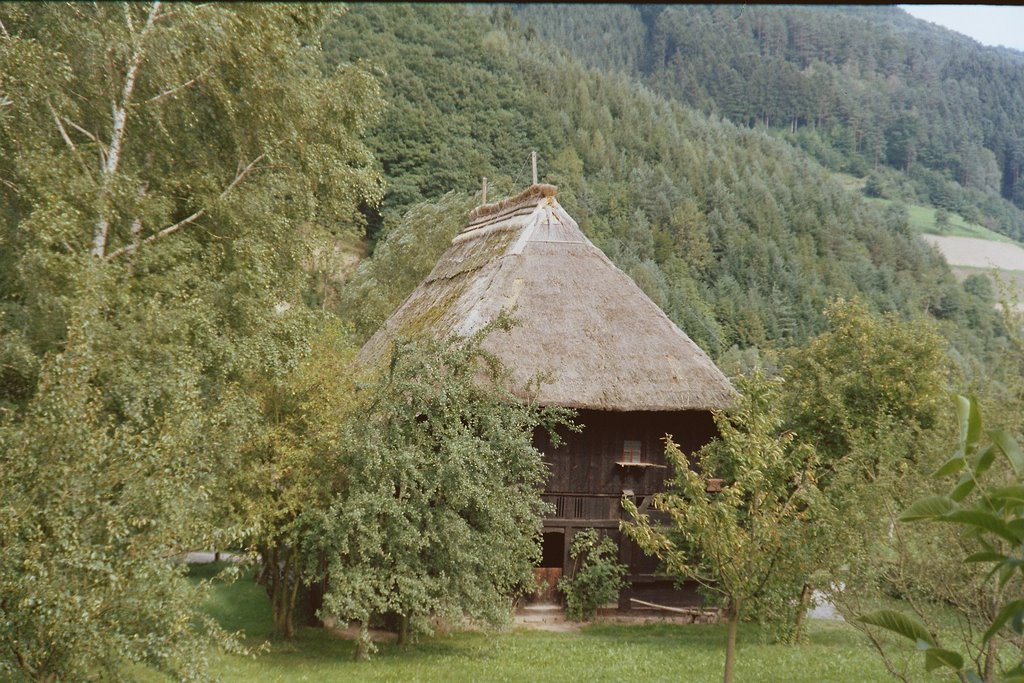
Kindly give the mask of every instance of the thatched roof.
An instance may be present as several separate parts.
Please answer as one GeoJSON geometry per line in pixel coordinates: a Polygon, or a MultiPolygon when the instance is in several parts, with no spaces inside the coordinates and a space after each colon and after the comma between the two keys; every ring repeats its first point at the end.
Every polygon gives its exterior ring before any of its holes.
{"type": "Polygon", "coordinates": [[[557,204],[554,185],[534,185],[516,197],[472,210],[467,224],[431,272],[359,352],[362,362],[377,365],[387,356],[394,336],[473,334],[507,308],[519,322],[511,331],[490,333],[483,347],[497,355],[512,372],[515,387],[522,387],[540,372],[549,374],[552,381],[541,386],[538,397],[543,404],[614,411],[712,409],[730,406],[735,391],[716,365],[638,287],[583,235],[575,221],[557,204]]]}

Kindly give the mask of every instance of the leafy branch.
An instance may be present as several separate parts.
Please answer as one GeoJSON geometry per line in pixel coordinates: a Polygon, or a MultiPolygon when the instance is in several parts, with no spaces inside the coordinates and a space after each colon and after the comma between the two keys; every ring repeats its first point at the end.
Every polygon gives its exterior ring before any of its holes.
{"type": "MultiPolygon", "coordinates": [[[[172,234],[202,218],[208,211],[208,207],[203,207],[184,219],[170,226],[164,228],[142,240],[124,246],[107,255],[105,259],[110,260],[127,253],[132,253],[142,246],[148,244],[172,234]]],[[[264,152],[242,169],[220,195],[218,199],[223,199],[245,179],[260,161],[268,156],[264,152]]]]}
{"type": "MultiPolygon", "coordinates": [[[[990,566],[985,582],[997,578],[1000,592],[1018,574],[1024,576],[1024,454],[1015,439],[1004,431],[996,430],[985,432],[989,443],[982,444],[982,422],[976,399],[957,396],[957,407],[960,429],[960,442],[957,452],[934,473],[937,478],[963,472],[949,494],[921,498],[910,505],[899,518],[901,522],[928,521],[960,525],[964,538],[973,541],[978,550],[963,559],[963,563],[990,566]],[[1012,472],[1013,484],[987,489],[981,481],[1000,454],[1006,459],[1012,472]],[[971,493],[978,493],[971,505],[964,503],[971,493]]],[[[1006,601],[995,613],[982,637],[982,647],[972,669],[967,668],[964,656],[941,646],[936,633],[929,630],[918,616],[907,615],[895,610],[879,610],[859,617],[860,622],[890,631],[913,641],[925,657],[925,669],[930,672],[941,667],[951,668],[964,683],[992,682],[998,661],[997,637],[1008,624],[1017,637],[1024,635],[1024,598],[1006,601]]],[[[1002,681],[1024,682],[1024,658],[1002,674],[1002,681]]]]}

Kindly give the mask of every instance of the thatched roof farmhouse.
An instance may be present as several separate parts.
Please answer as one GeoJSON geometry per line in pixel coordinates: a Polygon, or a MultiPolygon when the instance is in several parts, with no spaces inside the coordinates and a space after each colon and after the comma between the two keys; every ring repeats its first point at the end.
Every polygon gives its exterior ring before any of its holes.
{"type": "Polygon", "coordinates": [[[550,373],[553,381],[541,387],[538,399],[545,404],[613,411],[653,411],[721,408],[728,405],[733,390],[727,380],[707,356],[635,284],[583,235],[574,219],[556,202],[554,185],[536,185],[504,202],[480,206],[471,213],[468,223],[423,282],[361,350],[364,360],[375,360],[385,354],[393,336],[471,334],[496,317],[502,309],[513,310],[518,323],[509,334],[493,334],[485,345],[509,367],[519,387],[541,371],[550,373]]]}
{"type": "MultiPolygon", "coordinates": [[[[621,495],[633,495],[641,507],[662,487],[667,470],[662,439],[667,432],[686,452],[697,449],[716,434],[710,411],[730,406],[735,390],[707,355],[582,233],[574,219],[557,203],[555,186],[536,183],[514,198],[474,208],[467,223],[430,273],[360,351],[360,360],[373,366],[384,361],[395,336],[472,334],[507,309],[518,322],[511,331],[491,333],[483,344],[512,372],[513,386],[523,387],[541,372],[550,379],[533,398],[545,404],[576,408],[583,432],[564,434],[564,443],[556,450],[542,431],[534,437],[552,472],[544,495],[556,510],[545,522],[543,572],[550,583],[570,567],[567,549],[576,530],[594,526],[617,538],[621,495]]],[[[628,607],[631,594],[678,604],[688,599],[652,573],[656,563],[621,538],[620,559],[631,566],[631,586],[619,602],[628,607]]]]}

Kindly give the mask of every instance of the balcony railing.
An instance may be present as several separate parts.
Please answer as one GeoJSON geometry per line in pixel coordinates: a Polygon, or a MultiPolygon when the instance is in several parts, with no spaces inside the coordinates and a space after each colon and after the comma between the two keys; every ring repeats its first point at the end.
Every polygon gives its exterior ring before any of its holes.
{"type": "Polygon", "coordinates": [[[548,517],[555,519],[608,520],[618,520],[621,516],[620,496],[607,494],[601,495],[566,494],[545,494],[541,496],[545,502],[553,506],[554,512],[548,517]]]}

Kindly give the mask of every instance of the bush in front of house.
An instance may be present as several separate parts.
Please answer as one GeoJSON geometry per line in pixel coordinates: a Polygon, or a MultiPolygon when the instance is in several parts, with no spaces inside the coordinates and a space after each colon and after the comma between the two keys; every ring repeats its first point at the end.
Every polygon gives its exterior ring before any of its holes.
{"type": "Polygon", "coordinates": [[[574,571],[572,577],[563,577],[558,584],[559,590],[565,595],[567,616],[574,621],[588,621],[596,615],[597,608],[609,602],[617,599],[620,589],[624,584],[627,567],[616,561],[617,547],[614,541],[608,537],[601,537],[595,529],[590,528],[576,534],[570,550],[570,555],[574,562],[574,571]]]}

